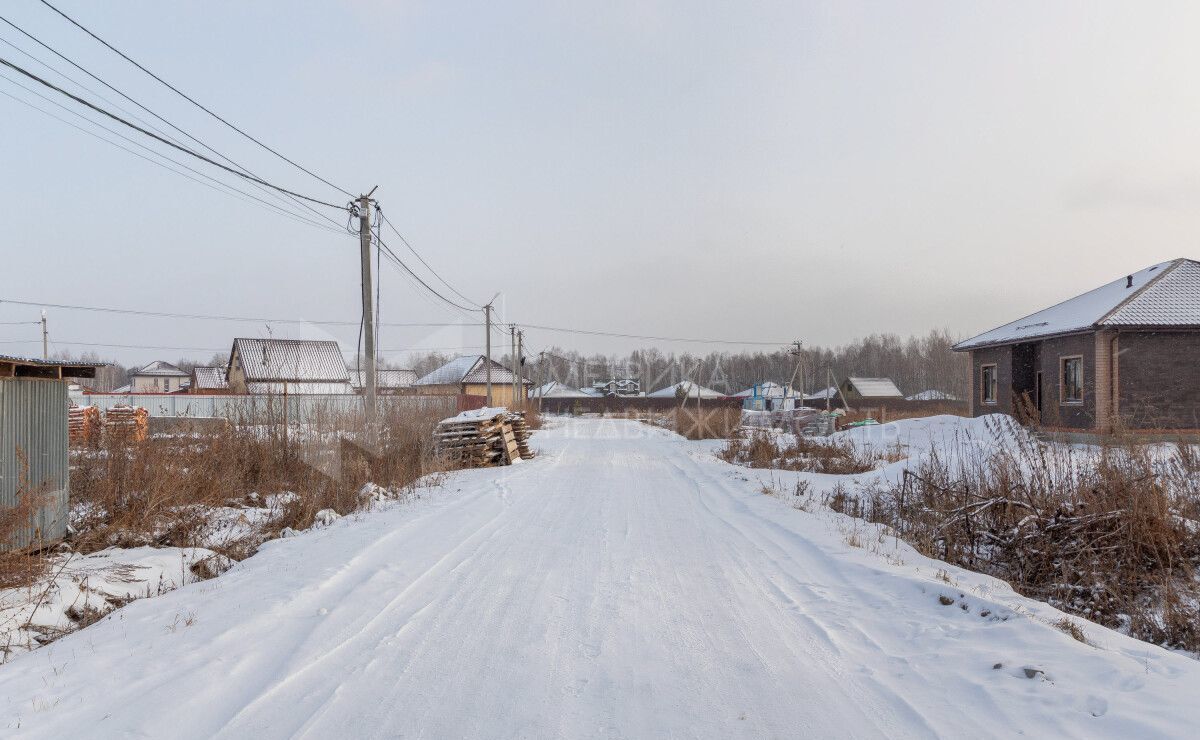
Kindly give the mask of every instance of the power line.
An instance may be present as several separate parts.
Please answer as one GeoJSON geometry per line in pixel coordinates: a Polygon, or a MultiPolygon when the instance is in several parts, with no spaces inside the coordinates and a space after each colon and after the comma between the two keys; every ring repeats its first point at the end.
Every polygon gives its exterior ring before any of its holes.
{"type": "Polygon", "coordinates": [[[448,298],[431,286],[411,269],[381,238],[377,239],[384,249],[384,254],[388,257],[390,262],[397,266],[415,280],[429,292],[450,306],[469,313],[473,313],[479,310],[478,308],[464,306],[448,298]]]}
{"type": "MultiPolygon", "coordinates": [[[[10,299],[0,299],[0,305],[8,304],[32,307],[88,311],[162,318],[283,324],[343,326],[357,326],[359,321],[331,320],[312,320],[185,313],[150,311],[134,309],[66,304],[10,299]]],[[[380,326],[424,328],[469,327],[483,326],[482,322],[476,323],[448,322],[432,323],[386,322],[380,326]]]]}
{"type": "Polygon", "coordinates": [[[244,179],[273,189],[285,194],[320,205],[341,210],[345,207],[300,194],[225,165],[187,147],[183,146],[140,126],[58,86],[0,56],[0,64],[8,67],[48,88],[53,90],[91,109],[159,142],[244,179]]]}
{"type": "MultiPolygon", "coordinates": [[[[179,133],[228,163],[257,178],[257,174],[178,126],[68,57],[5,17],[0,16],[1,21],[99,83],[179,133]]],[[[134,119],[145,123],[149,127],[178,143],[178,141],[161,130],[79,82],[60,70],[50,65],[5,39],[0,40],[12,48],[100,99],[130,114],[134,119]]],[[[255,183],[255,187],[283,201],[294,203],[327,220],[338,226],[337,222],[300,200],[263,187],[255,183]]]]}
{"type": "Polygon", "coordinates": [[[434,270],[428,263],[411,245],[408,241],[382,211],[382,209],[378,209],[384,221],[414,256],[444,285],[461,298],[469,303],[477,310],[482,310],[482,306],[466,296],[451,285],[434,270]]]}
{"type": "Polygon", "coordinates": [[[353,194],[299,164],[247,133],[216,113],[189,96],[140,64],[59,9],[45,0],[40,0],[43,4],[103,45],[148,75],[228,127],[295,167],[325,184],[352,198],[353,194]]]}
{"type": "Polygon", "coordinates": [[[206,182],[191,176],[150,157],[146,156],[50,112],[34,104],[1,90],[0,94],[88,135],[98,139],[132,155],[170,171],[196,183],[213,189],[224,194],[246,200],[252,200],[272,209],[279,214],[312,226],[341,234],[341,230],[335,227],[331,227],[278,206],[173,159],[158,151],[107,127],[39,93],[0,73],[0,78],[72,114],[104,131],[146,151],[153,155],[195,174],[212,182],[206,182]]]}
{"type": "MultiPolygon", "coordinates": [[[[230,347],[204,347],[153,345],[121,344],[94,342],[79,342],[54,339],[51,344],[91,347],[110,349],[150,349],[159,350],[223,352],[228,351],[230,347]]],[[[439,347],[391,348],[379,350],[386,353],[403,353],[479,349],[483,348],[478,346],[461,345],[452,347],[439,347]]],[[[30,339],[28,340],[0,340],[0,344],[40,344],[41,339],[30,339]]]]}

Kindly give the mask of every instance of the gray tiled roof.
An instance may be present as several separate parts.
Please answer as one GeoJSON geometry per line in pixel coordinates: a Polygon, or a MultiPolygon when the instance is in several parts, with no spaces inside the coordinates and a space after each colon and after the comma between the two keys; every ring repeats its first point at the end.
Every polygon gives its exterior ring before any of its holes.
{"type": "Polygon", "coordinates": [[[1192,260],[1182,259],[1141,291],[1097,323],[1106,326],[1200,326],[1200,263],[1192,260]]]}
{"type": "MultiPolygon", "coordinates": [[[[470,384],[486,384],[486,371],[485,358],[480,355],[458,357],[416,381],[413,385],[440,385],[469,383],[470,384]]],[[[513,383],[513,374],[506,368],[492,359],[491,364],[491,383],[496,384],[513,383]]],[[[523,383],[530,383],[526,379],[523,383]]]]}
{"type": "Polygon", "coordinates": [[[1075,297],[1006,324],[955,345],[957,350],[1020,342],[1032,339],[1088,330],[1100,326],[1200,326],[1200,263],[1183,258],[1157,264],[1118,279],[1075,297]]]}
{"type": "Polygon", "coordinates": [[[154,361],[136,371],[130,373],[131,376],[178,377],[188,377],[188,374],[173,364],[163,361],[154,361]]]}
{"type": "Polygon", "coordinates": [[[349,383],[349,376],[345,362],[337,342],[329,340],[303,340],[281,339],[237,338],[234,342],[234,352],[240,358],[246,383],[257,381],[299,381],[349,383]]]}
{"type": "Polygon", "coordinates": [[[228,385],[226,377],[226,369],[222,367],[198,366],[193,369],[194,382],[191,387],[198,389],[227,389],[228,385]]]}

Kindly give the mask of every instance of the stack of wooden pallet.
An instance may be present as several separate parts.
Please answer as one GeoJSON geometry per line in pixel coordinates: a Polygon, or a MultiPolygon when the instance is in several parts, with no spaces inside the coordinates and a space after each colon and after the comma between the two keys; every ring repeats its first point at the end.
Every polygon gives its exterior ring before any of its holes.
{"type": "Polygon", "coordinates": [[[501,408],[467,412],[440,422],[434,433],[437,449],[440,455],[453,464],[464,467],[487,467],[516,464],[526,457],[532,457],[528,452],[528,430],[522,417],[514,424],[514,415],[501,408]]]}
{"type": "Polygon", "coordinates": [[[101,423],[99,409],[94,406],[71,406],[68,410],[68,422],[69,442],[71,446],[94,446],[100,441],[101,423]]]}
{"type": "Polygon", "coordinates": [[[148,414],[145,408],[128,406],[114,406],[106,411],[104,419],[104,432],[106,436],[126,439],[133,442],[140,442],[145,440],[148,435],[148,414]]]}
{"type": "Polygon", "coordinates": [[[510,412],[507,418],[507,422],[511,425],[517,445],[520,457],[523,459],[532,459],[534,455],[528,443],[531,433],[526,421],[524,412],[510,412]]]}

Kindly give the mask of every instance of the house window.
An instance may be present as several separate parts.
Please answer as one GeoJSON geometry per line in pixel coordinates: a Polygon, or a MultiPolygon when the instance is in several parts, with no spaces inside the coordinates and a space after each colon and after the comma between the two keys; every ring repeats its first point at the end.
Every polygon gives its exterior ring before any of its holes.
{"type": "Polygon", "coordinates": [[[997,404],[997,366],[993,364],[981,366],[981,402],[987,404],[997,404]]]}
{"type": "Polygon", "coordinates": [[[1082,356],[1061,358],[1061,377],[1060,402],[1066,404],[1083,402],[1083,361],[1082,356]]]}

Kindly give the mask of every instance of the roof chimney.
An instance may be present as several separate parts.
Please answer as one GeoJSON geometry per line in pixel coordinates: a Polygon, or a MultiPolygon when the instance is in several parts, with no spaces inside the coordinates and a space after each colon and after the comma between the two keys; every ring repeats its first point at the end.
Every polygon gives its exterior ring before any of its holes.
{"type": "Polygon", "coordinates": [[[1126,288],[1130,288],[1133,287],[1133,276],[1131,275],[1127,275],[1127,279],[1126,288]]]}

